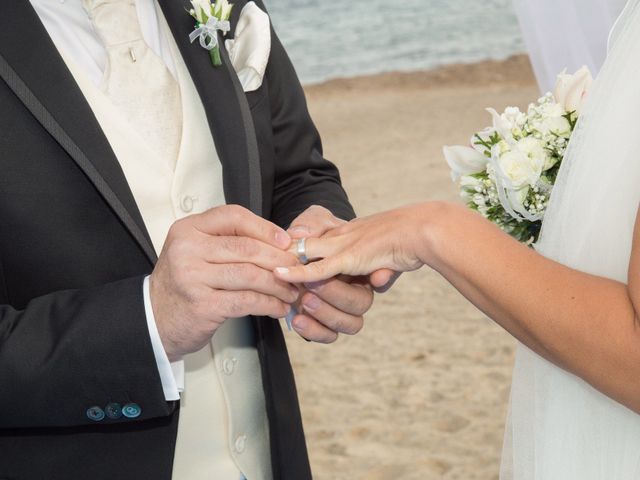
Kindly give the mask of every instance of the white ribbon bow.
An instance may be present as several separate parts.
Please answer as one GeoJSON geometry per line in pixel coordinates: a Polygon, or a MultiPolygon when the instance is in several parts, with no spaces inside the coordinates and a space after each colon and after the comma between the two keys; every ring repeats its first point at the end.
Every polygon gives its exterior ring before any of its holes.
{"type": "Polygon", "coordinates": [[[190,42],[192,43],[199,37],[199,42],[202,47],[208,50],[212,50],[218,46],[218,40],[217,31],[220,31],[225,34],[230,31],[230,22],[225,20],[223,21],[213,16],[208,18],[207,24],[202,24],[189,35],[190,42]]]}

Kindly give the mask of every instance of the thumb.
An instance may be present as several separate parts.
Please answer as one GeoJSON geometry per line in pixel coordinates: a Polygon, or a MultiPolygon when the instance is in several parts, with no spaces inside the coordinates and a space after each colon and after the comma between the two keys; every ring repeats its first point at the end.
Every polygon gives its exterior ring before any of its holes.
{"type": "Polygon", "coordinates": [[[369,281],[371,285],[377,293],[384,293],[388,291],[394,284],[399,277],[400,277],[401,273],[388,269],[382,269],[372,273],[369,278],[369,281]]]}

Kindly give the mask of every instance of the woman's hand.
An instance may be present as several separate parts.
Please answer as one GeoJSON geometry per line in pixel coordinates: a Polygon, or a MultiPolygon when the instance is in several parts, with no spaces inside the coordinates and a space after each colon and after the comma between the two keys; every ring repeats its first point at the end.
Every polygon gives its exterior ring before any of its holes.
{"type": "Polygon", "coordinates": [[[325,280],[341,274],[354,276],[367,275],[381,269],[388,269],[399,272],[413,271],[421,267],[424,263],[428,233],[427,226],[431,217],[437,208],[438,203],[426,203],[401,208],[352,221],[329,232],[319,239],[310,238],[306,240],[307,257],[316,261],[304,266],[276,268],[276,276],[291,283],[307,283],[325,280]]]}

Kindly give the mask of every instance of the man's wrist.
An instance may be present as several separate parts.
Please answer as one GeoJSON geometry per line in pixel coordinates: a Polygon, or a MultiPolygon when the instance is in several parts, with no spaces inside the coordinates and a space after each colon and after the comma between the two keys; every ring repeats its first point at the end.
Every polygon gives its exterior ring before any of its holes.
{"type": "Polygon", "coordinates": [[[151,301],[150,288],[150,277],[146,276],[143,282],[143,296],[149,334],[165,397],[166,401],[172,401],[181,399],[179,393],[181,390],[178,385],[174,371],[179,372],[184,369],[184,365],[175,361],[170,361],[164,346],[157,327],[151,301]]]}

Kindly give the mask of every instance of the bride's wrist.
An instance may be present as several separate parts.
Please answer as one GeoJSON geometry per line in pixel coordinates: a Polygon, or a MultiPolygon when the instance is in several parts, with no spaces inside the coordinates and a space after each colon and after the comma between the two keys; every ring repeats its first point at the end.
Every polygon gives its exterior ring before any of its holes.
{"type": "Polygon", "coordinates": [[[418,257],[422,263],[433,268],[438,264],[439,253],[442,249],[441,246],[447,243],[447,236],[448,226],[459,208],[458,206],[447,202],[439,201],[424,204],[421,206],[420,217],[418,221],[419,228],[418,243],[416,250],[418,257]]]}

